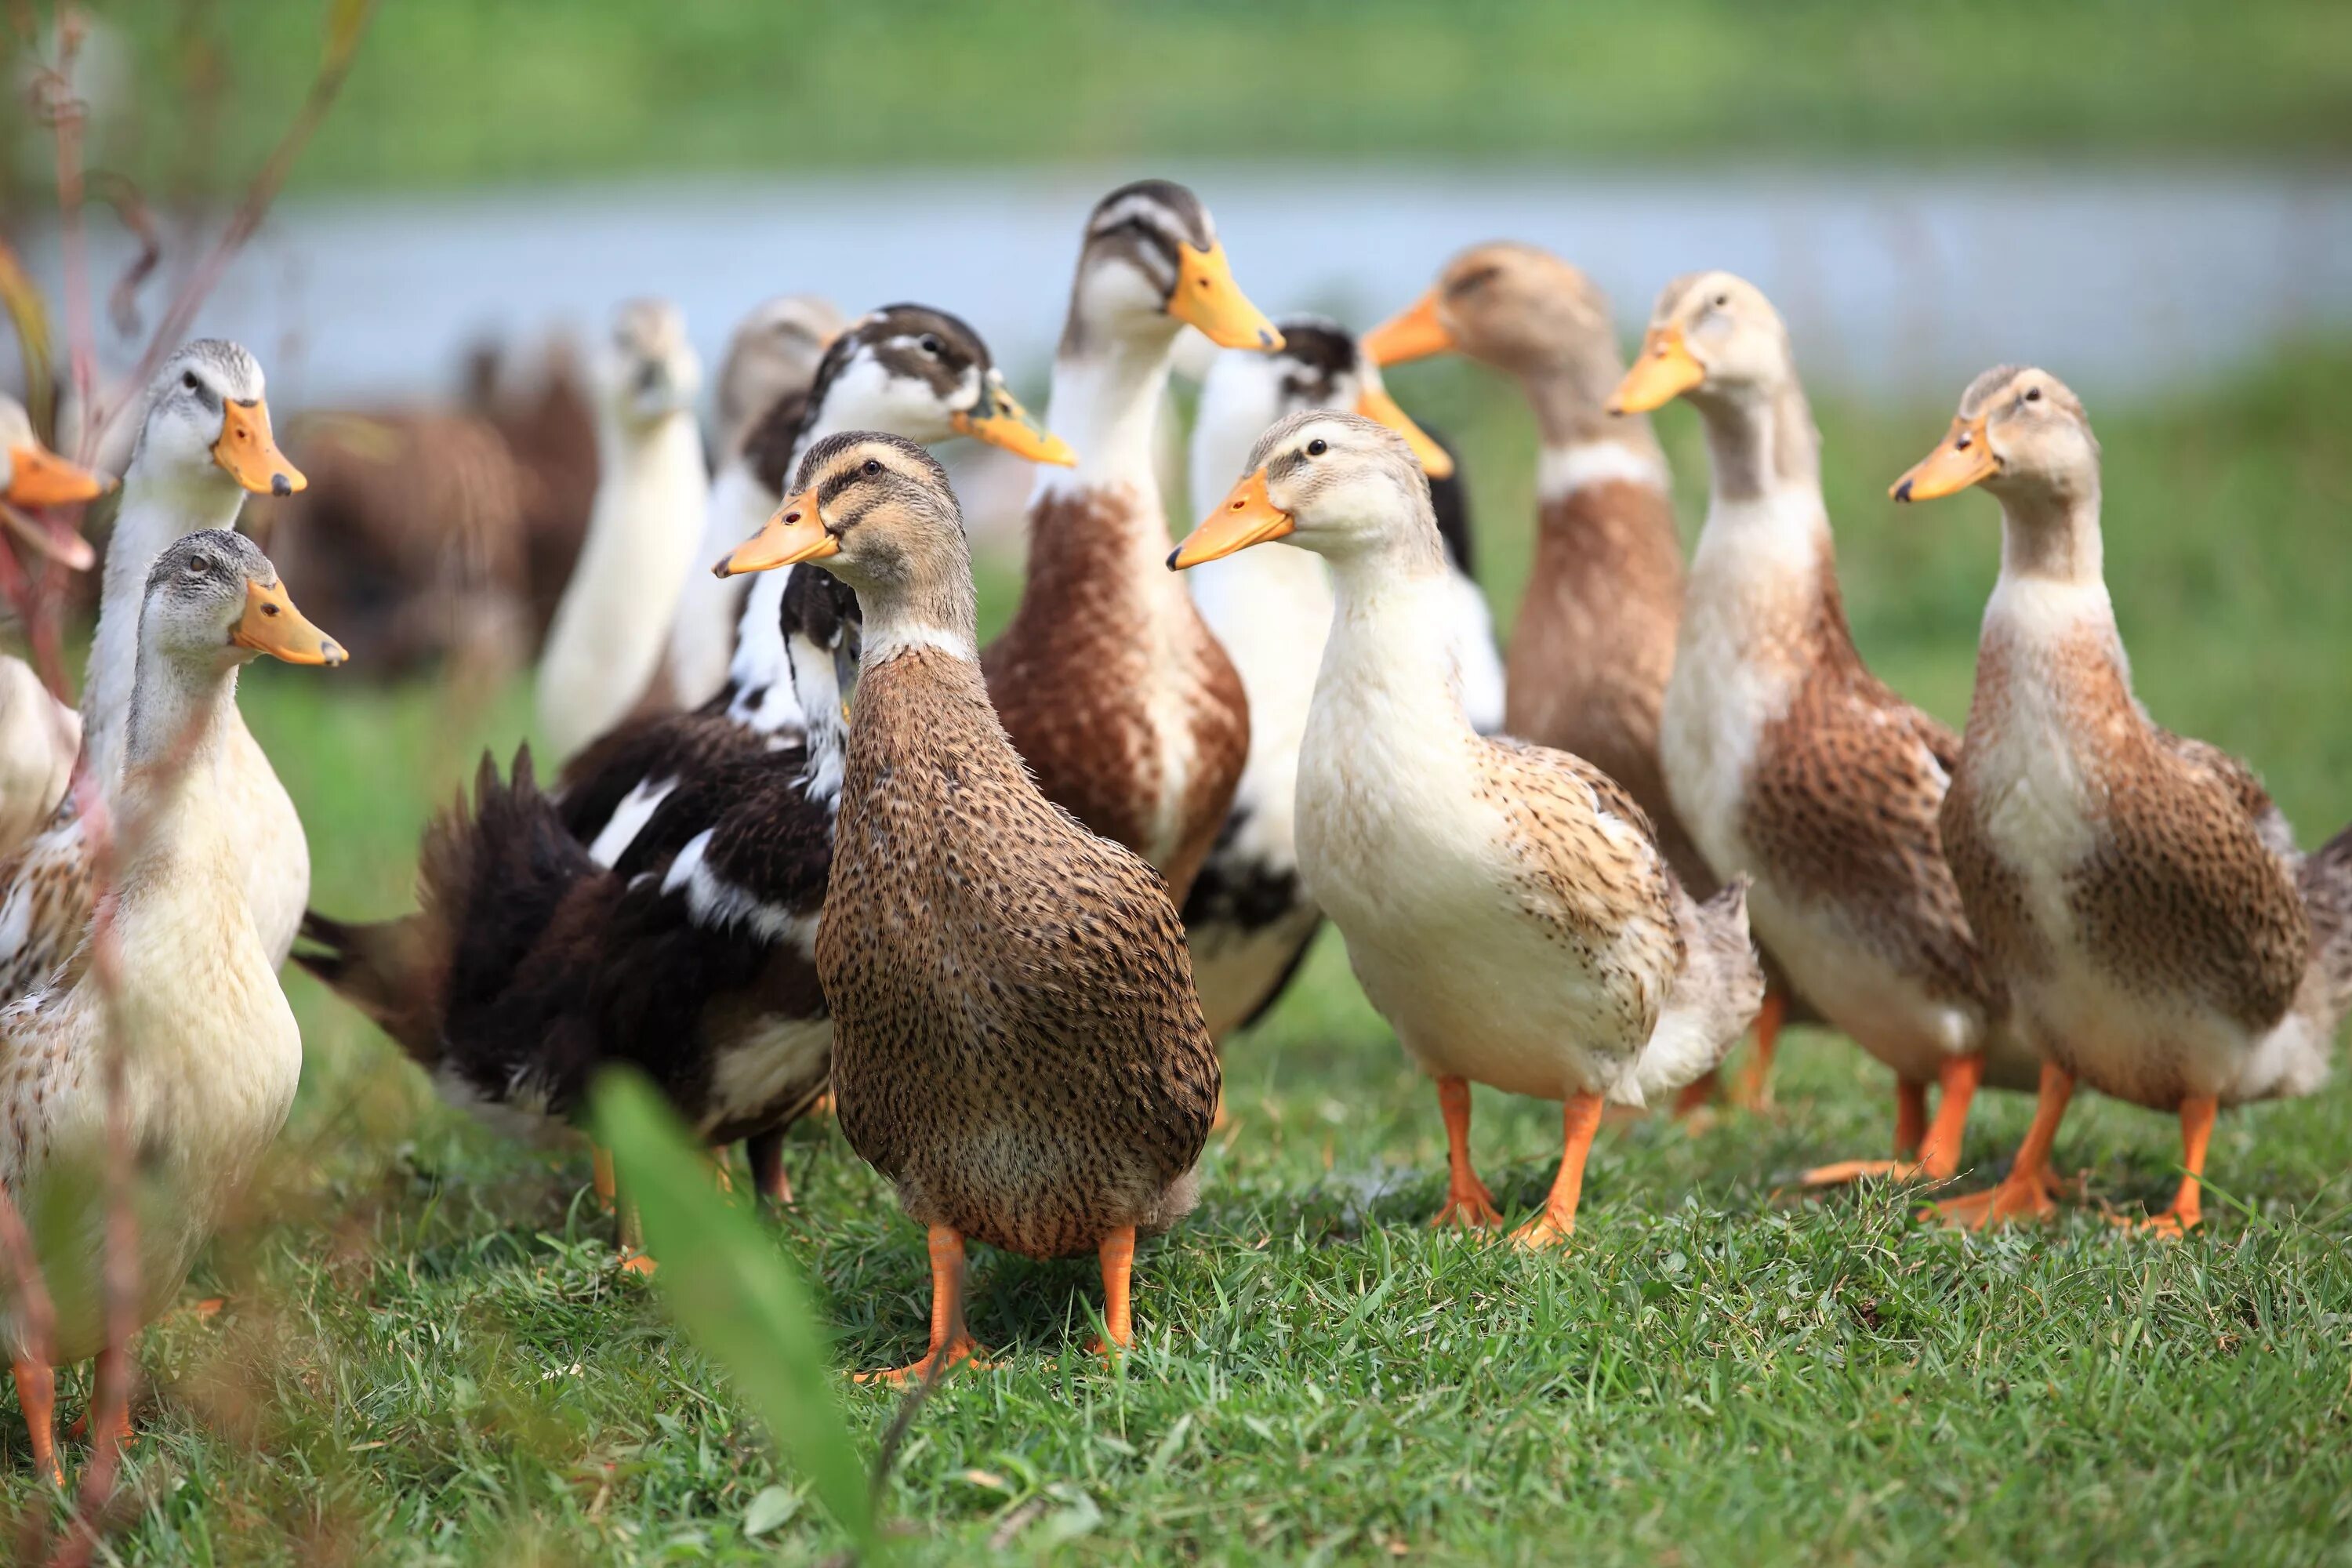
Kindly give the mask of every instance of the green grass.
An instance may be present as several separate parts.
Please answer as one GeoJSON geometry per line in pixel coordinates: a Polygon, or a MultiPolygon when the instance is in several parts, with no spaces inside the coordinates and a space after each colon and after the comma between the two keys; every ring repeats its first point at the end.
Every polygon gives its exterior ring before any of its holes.
{"type": "MultiPolygon", "coordinates": [[[[1933,5],[1608,0],[1573,5],[1478,0],[1434,7],[1404,0],[873,0],[822,5],[808,0],[384,0],[342,104],[296,176],[320,190],[699,171],[833,172],[843,168],[1220,158],[1595,160],[1724,153],[1949,160],[1999,154],[2341,154],[2352,138],[2352,12],[2327,0],[2097,0],[2071,5],[2000,0],[1933,5]]],[[[155,185],[218,184],[247,171],[285,121],[316,63],[324,0],[91,1],[131,35],[144,73],[136,106],[112,121],[100,160],[155,185]]]]}
{"type": "MultiPolygon", "coordinates": [[[[2098,1213],[2162,1202],[2176,1172],[2168,1121],[2094,1099],[2071,1116],[2060,1152],[2094,1199],[2049,1232],[1965,1240],[1918,1226],[1894,1192],[1800,1202],[1783,1189],[1803,1163],[1884,1147],[1887,1081],[1834,1037],[1793,1037],[1773,1114],[1730,1113],[1697,1138],[1655,1120],[1603,1131],[1573,1247],[1539,1259],[1425,1230],[1442,1189],[1442,1136],[1433,1098],[1326,943],[1278,1012],[1228,1053],[1233,1127],[1212,1144],[1199,1214],[1139,1261],[1139,1352],[1116,1373],[1082,1354],[1099,1300],[1091,1268],[978,1256],[972,1322],[1002,1370],[955,1375],[922,1414],[887,1499],[912,1562],[1051,1561],[1691,1562],[2342,1562],[2352,1525],[2352,1089],[2228,1116],[2213,1144],[2214,1224],[2180,1246],[2118,1235],[2098,1213]]],[[[214,1253],[187,1296],[228,1295],[218,1316],[170,1319],[142,1347],[151,1387],[120,1551],[126,1561],[212,1563],[813,1562],[841,1546],[812,1500],[756,1542],[740,1523],[765,1488],[803,1495],[730,1390],[614,1259],[578,1152],[511,1148],[443,1109],[382,1041],[306,981],[292,981],[310,1066],[266,1203],[214,1253]]],[[[2098,420],[2109,460],[2108,568],[2146,699],[2161,720],[2251,756],[2314,840],[2352,810],[2352,726],[2341,720],[2352,487],[2339,456],[2352,359],[2337,353],[2098,420]]],[[[309,818],[323,907],[362,913],[401,904],[417,823],[485,740],[510,741],[526,708],[270,668],[250,681],[247,708],[309,818]]],[[[1942,431],[1946,410],[1823,409],[1843,573],[1864,653],[1907,692],[1958,719],[1995,547],[1990,506],[1978,500],[1896,512],[1882,487],[1942,431]]],[[[902,1363],[919,1349],[927,1289],[920,1236],[825,1122],[802,1129],[787,1157],[803,1207],[773,1234],[818,1286],[845,1368],[902,1363]]],[[[1483,374],[1439,366],[1398,374],[1400,396],[1465,438],[1490,581],[1507,605],[1527,554],[1528,420],[1483,374]]],[[[1475,1145],[1507,1207],[1533,1205],[1558,1154],[1558,1108],[1479,1092],[1475,1145]]],[[[2025,1104],[1992,1095],[1973,1121],[1966,1162],[2000,1163],[2023,1130],[2025,1104]]],[[[1663,420],[1693,510],[1699,463],[1686,412],[1663,420]]],[[[844,1390],[869,1443],[893,1415],[888,1395],[844,1390]]],[[[6,1415],[7,1500],[28,1505],[20,1427],[6,1415]]]]}

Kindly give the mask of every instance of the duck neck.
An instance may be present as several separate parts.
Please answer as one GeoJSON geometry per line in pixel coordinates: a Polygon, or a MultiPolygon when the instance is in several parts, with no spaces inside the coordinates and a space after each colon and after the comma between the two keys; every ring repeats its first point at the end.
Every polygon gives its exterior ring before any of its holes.
{"type": "Polygon", "coordinates": [[[1852,664],[1852,643],[1836,584],[1833,548],[1819,481],[1817,446],[1809,410],[1792,376],[1777,385],[1696,396],[1711,453],[1711,494],[1706,522],[1691,562],[1679,643],[1718,642],[1751,667],[1794,676],[1825,658],[1852,664]]]}
{"type": "Polygon", "coordinates": [[[103,569],[101,597],[81,702],[84,765],[101,789],[110,792],[123,766],[126,733],[139,664],[139,626],[146,579],[157,555],[178,538],[201,530],[234,528],[245,494],[223,471],[209,468],[199,477],[170,476],[154,472],[142,455],[135,456],[126,474],[103,569]]]}
{"type": "Polygon", "coordinates": [[[1327,554],[1334,597],[1332,620],[1318,688],[1344,686],[1379,694],[1388,702],[1414,716],[1425,733],[1437,727],[1472,732],[1462,701],[1461,678],[1451,633],[1449,571],[1442,545],[1433,529],[1417,529],[1402,537],[1389,536],[1327,554]]]}
{"type": "Polygon", "coordinates": [[[1820,494],[1819,437],[1801,386],[1791,373],[1770,383],[1694,393],[1691,400],[1700,412],[1710,455],[1711,495],[1715,500],[1742,503],[1786,493],[1820,494]]]}
{"type": "Polygon", "coordinates": [[[2095,480],[2086,489],[2019,489],[2000,497],[2003,517],[2000,579],[2013,583],[2039,583],[2074,588],[2103,586],[2103,539],[2100,522],[2101,498],[2095,480]]]}
{"type": "Polygon", "coordinates": [[[862,620],[861,677],[899,655],[917,648],[936,651],[970,665],[976,679],[979,673],[976,601],[969,558],[959,531],[953,551],[942,549],[936,559],[917,558],[904,579],[877,592],[858,587],[862,620]]]}
{"type": "Polygon", "coordinates": [[[116,876],[126,895],[152,879],[151,874],[165,861],[184,860],[217,833],[216,771],[235,714],[238,664],[226,659],[211,662],[176,658],[142,649],[138,659],[136,690],[129,711],[114,823],[123,854],[116,876]],[[209,824],[215,830],[210,837],[198,831],[209,824]]]}
{"type": "MultiPolygon", "coordinates": [[[[1153,444],[1159,410],[1170,373],[1177,324],[1171,319],[1152,318],[1123,332],[1067,333],[1055,362],[1046,415],[1046,425],[1069,444],[1078,458],[1074,468],[1041,468],[1037,487],[1039,495],[1128,486],[1139,489],[1159,512],[1153,444]]],[[[1164,537],[1166,521],[1155,516],[1164,537]]]]}
{"type": "Polygon", "coordinates": [[[1623,375],[1623,364],[1612,343],[1604,343],[1537,361],[1518,371],[1517,381],[1536,419],[1542,447],[1546,451],[1612,442],[1655,457],[1658,449],[1646,416],[1614,416],[1608,412],[1607,402],[1623,375]]]}
{"type": "MultiPolygon", "coordinates": [[[[782,605],[793,572],[821,568],[795,565],[756,574],[743,597],[729,672],[728,708],[730,718],[768,734],[808,723],[809,719],[794,693],[791,660],[782,626],[782,605]]],[[[821,405],[810,407],[783,470],[788,484],[806,451],[818,441],[852,426],[821,405]]]]}

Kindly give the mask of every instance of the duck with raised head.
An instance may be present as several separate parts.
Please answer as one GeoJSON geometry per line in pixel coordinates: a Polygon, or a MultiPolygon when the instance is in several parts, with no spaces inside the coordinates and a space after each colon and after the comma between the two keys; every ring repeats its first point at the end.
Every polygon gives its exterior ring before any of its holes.
{"type": "MultiPolygon", "coordinates": [[[[163,547],[192,531],[234,527],[247,493],[289,495],[307,483],[274,441],[261,367],[244,347],[226,340],[195,340],[176,352],[151,384],[142,426],[126,468],[104,563],[100,607],[80,705],[84,741],[77,770],[89,779],[100,801],[110,801],[121,773],[138,656],[138,625],[149,568],[163,547]]],[[[80,942],[91,896],[90,845],[73,794],[68,793],[37,835],[0,869],[0,1001],[25,995],[80,942]]],[[[247,903],[274,968],[290,949],[308,893],[310,860],[300,818],[262,751],[232,706],[226,719],[226,778],[239,800],[227,819],[244,868],[247,903]]]]}
{"type": "Polygon", "coordinates": [[[1397,434],[1350,414],[1308,413],[1287,417],[1263,437],[1229,496],[1169,559],[1180,570],[1274,540],[1289,540],[1328,562],[1337,603],[1298,760],[1297,839],[1307,889],[1345,936],[1355,973],[1411,1056],[1435,1079],[1449,1139],[1449,1184],[1436,1223],[1483,1228],[1501,1219],[1468,1154],[1471,1082],[1564,1102],[1565,1152],[1544,1208],[1514,1235],[1526,1247],[1557,1246],[1573,1231],[1587,1156],[1606,1100],[1639,1106],[1713,1068],[1760,1005],[1764,982],[1749,941],[1741,879],[1702,906],[1682,890],[1642,809],[1603,772],[1570,753],[1475,732],[1465,711],[1444,625],[1448,570],[1420,465],[1397,434]]]}
{"type": "MultiPolygon", "coordinates": [[[[523,763],[504,787],[486,763],[472,815],[444,820],[429,836],[419,879],[423,914],[366,926],[310,916],[302,963],[393,1035],[454,1102],[526,1126],[572,1118],[598,1062],[631,1060],[664,1088],[692,1124],[715,1142],[748,1136],[758,1185],[788,1202],[781,1138],[823,1091],[832,1028],[809,952],[825,891],[844,743],[842,661],[855,659],[855,599],[814,570],[761,574],[744,605],[729,685],[697,711],[631,720],[572,761],[551,797],[538,789],[523,763]]],[[[927,307],[898,304],[866,316],[830,348],[795,424],[760,439],[761,481],[781,488],[778,456],[849,423],[891,426],[925,440],[967,434],[1048,462],[1067,457],[1005,391],[983,342],[961,319],[927,307]]],[[[721,569],[744,572],[760,556],[757,538],[721,569]]]]}
{"type": "Polygon", "coordinates": [[[835,1017],[833,1087],[840,1129],[852,1148],[894,1183],[905,1212],[928,1228],[933,1296],[929,1349],[914,1364],[877,1377],[916,1378],[978,1353],[962,1310],[966,1244],[973,1239],[1037,1258],[1095,1253],[1103,1275],[1107,1342],[1122,1349],[1131,1342],[1130,1279],[1137,1239],[1168,1228],[1190,1209],[1220,1083],[1217,1059],[1194,994],[1181,928],[1160,875],[1129,850],[1095,835],[1045,796],[993,712],[978,658],[975,597],[962,517],[943,469],[920,447],[895,437],[850,433],[822,441],[805,456],[763,563],[814,562],[856,590],[866,631],[829,892],[816,938],[816,962],[835,1017]]]}
{"type": "Polygon", "coordinates": [[[1096,832],[1137,852],[1160,872],[1180,904],[1227,815],[1248,752],[1248,705],[1241,679],[1187,593],[1160,568],[1171,541],[1153,466],[1152,436],[1178,333],[1189,323],[1218,345],[1271,352],[1282,346],[1279,331],[1241,292],[1205,206],[1185,187],[1157,179],[1126,185],[1106,196],[1089,216],[1054,372],[1046,422],[1076,445],[1079,461],[1066,473],[1043,473],[1030,508],[1027,579],[1013,620],[983,657],[992,697],[1003,723],[1047,795],[1096,832]]]}
{"type": "Polygon", "coordinates": [[[1662,715],[1660,761],[1681,819],[1712,868],[1753,878],[1749,909],[1756,931],[1806,999],[1897,1077],[1895,1159],[1818,1166],[1807,1178],[1819,1184],[1874,1173],[1947,1178],[1957,1170],[1969,1106],[1980,1085],[2031,1089],[2039,1064],[2008,1027],[2001,983],[1974,937],[1941,847],[1937,819],[1959,753],[1958,736],[1888,689],[1862,662],[1845,618],[1821,482],[1818,439],[1782,320],[1755,286],[1720,270],[1676,279],[1662,293],[1640,353],[1614,395],[1612,407],[1640,414],[1685,397],[1699,411],[1711,459],[1711,489],[1662,715]],[[1943,1089],[1931,1124],[1926,1111],[1929,1085],[1943,1089]]]}
{"type": "Polygon", "coordinates": [[[2170,1207],[2140,1225],[2173,1236],[2201,1223],[2201,1183],[2210,1133],[2221,1108],[2312,1092],[2330,1073],[2336,1026],[2352,1003],[2352,828],[2306,859],[2283,815],[2248,766],[2215,747],[2158,727],[2137,698],[2103,571],[2100,451],[2080,399],[2047,371],[2002,365],[1975,379],[1943,443],[1893,486],[1897,501],[1925,501],[1981,484],[2001,505],[2000,573],[1983,617],[1975,687],[1959,764],[1941,810],[1942,840],[1972,927],[2007,984],[2017,1025],[2042,1058],[2037,1114],[2009,1174],[1989,1192],[1943,1205],[1950,1218],[1979,1226],[2053,1212],[2049,1153],[2075,1084],[2179,1118],[2184,1173],[2170,1207]]]}
{"type": "MultiPolygon", "coordinates": [[[[1292,825],[1297,755],[1314,689],[1315,660],[1328,629],[1332,600],[1326,567],[1309,552],[1279,546],[1241,553],[1187,574],[1194,604],[1241,677],[1249,709],[1248,751],[1234,803],[1181,907],[1197,987],[1213,1036],[1221,1038],[1261,1016],[1294,975],[1321,921],[1299,880],[1292,825]]],[[[1190,449],[1191,493],[1202,498],[1221,493],[1265,431],[1290,414],[1309,409],[1352,410],[1400,431],[1427,471],[1454,590],[1446,613],[1466,711],[1480,732],[1493,732],[1503,721],[1504,681],[1490,612],[1471,571],[1466,498],[1453,454],[1411,419],[1388,394],[1351,331],[1324,317],[1296,314],[1276,322],[1285,346],[1274,353],[1236,350],[1216,355],[1202,381],[1190,449]]]]}
{"type": "Polygon", "coordinates": [[[541,731],[558,756],[568,756],[625,718],[655,684],[703,529],[708,477],[696,406],[702,372],[681,314],[667,300],[637,300],[621,305],[595,373],[598,410],[598,484],[581,552],[549,631],[537,674],[537,711],[541,731]]]}
{"type": "Polygon", "coordinates": [[[250,801],[238,770],[235,692],[238,668],[261,653],[305,666],[341,664],[343,651],[296,611],[270,563],[250,541],[227,531],[201,530],[167,542],[152,559],[134,609],[132,682],[119,737],[106,901],[84,921],[66,961],[0,1016],[0,1052],[11,1066],[0,1090],[0,1183],[20,1212],[44,1212],[42,1270],[56,1300],[53,1332],[39,1360],[14,1310],[4,1320],[36,1467],[61,1482],[54,1445],[54,1367],[110,1354],[98,1288],[109,1119],[101,1063],[114,1040],[128,1140],[139,1154],[138,1321],[150,1322],[169,1308],[195,1257],[283,1125],[301,1072],[301,1037],[247,901],[246,838],[236,818],[250,801]]]}

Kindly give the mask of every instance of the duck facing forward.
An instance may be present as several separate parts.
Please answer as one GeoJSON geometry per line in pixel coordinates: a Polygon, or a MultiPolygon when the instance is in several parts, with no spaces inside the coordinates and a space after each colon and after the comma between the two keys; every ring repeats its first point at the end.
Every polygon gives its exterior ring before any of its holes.
{"type": "Polygon", "coordinates": [[[2019,1023],[2044,1061],[2035,1119],[2010,1174],[1989,1193],[1945,1205],[1948,1215],[1975,1225],[2051,1213],[2050,1148],[2075,1083],[2179,1118],[2185,1173],[2170,1209],[2143,1223],[2173,1235],[2200,1223],[2200,1184],[2210,1131],[2221,1107],[2311,1092],[2328,1074],[2336,1028],[2352,997],[2352,829],[2306,861],[2263,785],[2237,758],[2156,726],[2137,700],[2104,577],[2099,450],[2080,400],[2046,371],[1999,366],[1969,387],[1946,441],[1893,487],[1897,501],[1927,500],[1981,483],[2002,505],[2001,571],[1986,611],[1961,762],[1940,813],[1944,844],[1972,926],[2007,979],[2019,1023]]]}
{"type": "Polygon", "coordinates": [[[115,808],[108,891],[69,959],[33,993],[0,1012],[0,1054],[10,1066],[0,1089],[0,1183],[22,1213],[58,1200],[75,1205],[70,1220],[43,1229],[87,1249],[41,1258],[59,1308],[46,1363],[30,1359],[20,1320],[6,1321],[35,1464],[55,1478],[52,1368],[105,1352],[95,1289],[107,1133],[102,1062],[110,1032],[121,1047],[122,1100],[145,1193],[138,1232],[139,1321],[151,1321],[171,1303],[200,1248],[285,1121],[301,1069],[300,1037],[247,906],[235,816],[244,801],[235,775],[236,671],[261,652],[296,664],[339,665],[344,652],[296,612],[266,556],[250,541],[226,531],[199,531],[172,543],[155,557],[145,580],[115,808]]]}
{"type": "Polygon", "coordinates": [[[866,637],[816,964],[835,1020],[832,1080],[840,1128],[850,1145],[895,1184],[904,1210],[929,1227],[933,1297],[929,1352],[898,1378],[975,1354],[961,1307],[965,1244],[971,1238],[1039,1258],[1096,1252],[1102,1270],[1108,1341],[1130,1342],[1129,1277],[1137,1237],[1164,1230],[1189,1210],[1219,1087],[1219,1066],[1194,994],[1181,927],[1159,876],[1132,852],[1092,834],[1044,796],[994,714],[978,661],[975,597],[961,515],[941,468],[921,447],[894,437],[851,432],[811,448],[782,510],[775,564],[814,561],[856,590],[866,637]]]}
{"type": "Polygon", "coordinates": [[[1438,1222],[1488,1226],[1501,1218],[1468,1158],[1469,1082],[1566,1103],[1564,1159],[1542,1212],[1516,1234],[1528,1247],[1556,1246],[1572,1233],[1587,1154],[1607,1099],[1639,1106],[1709,1071],[1758,1012],[1764,982],[1748,934],[1743,881],[1700,906],[1680,889],[1644,814],[1609,776],[1569,753],[1477,734],[1465,714],[1437,614],[1449,577],[1423,476],[1402,438],[1367,419],[1314,412],[1287,418],[1263,437],[1233,493],[1169,559],[1181,569],[1270,540],[1289,539],[1328,563],[1337,603],[1299,758],[1297,837],[1307,889],[1341,931],[1363,990],[1438,1086],[1449,1139],[1449,1188],[1438,1222]]]}

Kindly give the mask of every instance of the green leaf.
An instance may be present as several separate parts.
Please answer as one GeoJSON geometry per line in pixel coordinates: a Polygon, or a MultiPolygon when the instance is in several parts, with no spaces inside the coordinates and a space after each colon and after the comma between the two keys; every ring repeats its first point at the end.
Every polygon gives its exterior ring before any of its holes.
{"type": "Polygon", "coordinates": [[[836,1373],[807,1287],[749,1211],[731,1205],[714,1187],[708,1161],[663,1099],[641,1076],[625,1069],[607,1069],[593,1086],[593,1105],[598,1133],[614,1153],[625,1199],[637,1206],[648,1252],[659,1265],[653,1278],[675,1318],[702,1349],[721,1363],[822,1503],[862,1550],[871,1552],[878,1542],[863,1466],[835,1398],[836,1373]]]}
{"type": "Polygon", "coordinates": [[[784,1487],[770,1485],[755,1495],[744,1513],[741,1528],[746,1537],[754,1538],[769,1533],[790,1521],[798,1511],[801,1501],[799,1494],[784,1487]]]}

